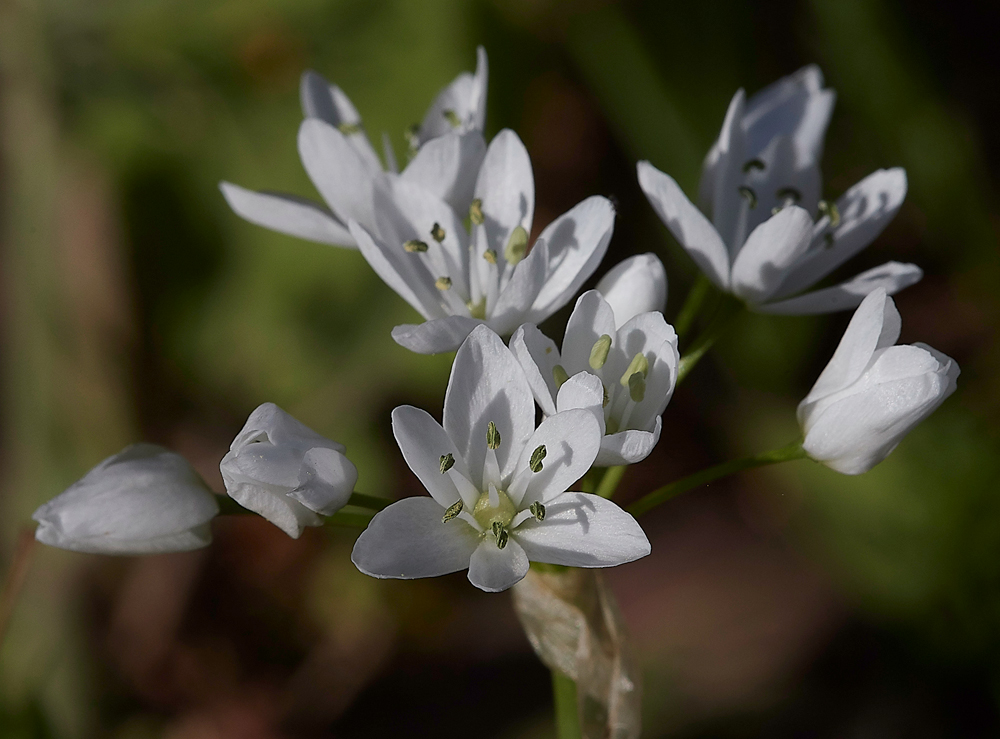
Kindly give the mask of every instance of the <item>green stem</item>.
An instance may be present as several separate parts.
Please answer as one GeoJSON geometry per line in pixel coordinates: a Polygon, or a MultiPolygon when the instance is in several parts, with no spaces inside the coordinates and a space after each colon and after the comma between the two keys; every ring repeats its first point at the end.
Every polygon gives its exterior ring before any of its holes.
{"type": "Polygon", "coordinates": [[[725,299],[706,328],[696,339],[680,359],[678,367],[678,375],[676,384],[680,384],[687,375],[714,344],[717,340],[731,324],[739,311],[740,303],[733,299],[725,299]]]}
{"type": "Polygon", "coordinates": [[[700,272],[688,293],[684,303],[674,325],[678,338],[683,338],[690,329],[697,314],[702,307],[706,298],[710,293],[712,285],[709,279],[700,272]]]}
{"type": "MultiPolygon", "coordinates": [[[[379,511],[390,505],[393,501],[386,498],[358,493],[352,493],[346,505],[368,510],[354,511],[339,511],[332,516],[327,517],[326,524],[338,526],[366,527],[374,514],[370,511],[379,511]]],[[[220,510],[220,515],[235,515],[250,514],[254,512],[242,506],[228,495],[221,495],[216,497],[220,510]]]]}
{"type": "Polygon", "coordinates": [[[665,502],[687,491],[707,484],[715,480],[743,470],[806,457],[801,441],[797,441],[785,447],[742,459],[729,461],[706,469],[661,487],[647,494],[627,507],[627,511],[636,517],[665,502]]]}
{"type": "Polygon", "coordinates": [[[627,467],[626,465],[607,467],[594,493],[602,498],[611,499],[614,494],[627,467]]]}
{"type": "Polygon", "coordinates": [[[557,739],[581,739],[582,735],[579,719],[576,684],[571,678],[554,669],[552,673],[553,692],[557,739]]]}
{"type": "Polygon", "coordinates": [[[383,509],[395,501],[383,497],[366,495],[354,492],[350,497],[348,504],[370,509],[378,511],[383,509]]]}

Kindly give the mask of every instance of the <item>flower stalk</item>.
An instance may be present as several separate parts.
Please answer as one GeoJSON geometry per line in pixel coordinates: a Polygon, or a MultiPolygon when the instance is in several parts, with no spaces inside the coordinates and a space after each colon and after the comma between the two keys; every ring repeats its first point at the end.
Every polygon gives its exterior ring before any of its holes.
{"type": "Polygon", "coordinates": [[[715,313],[710,323],[681,357],[678,365],[677,384],[681,383],[686,376],[700,360],[712,347],[720,336],[728,329],[739,312],[741,306],[738,301],[729,299],[723,301],[715,313]]]}
{"type": "Polygon", "coordinates": [[[699,273],[688,293],[674,326],[679,338],[684,338],[692,326],[698,313],[702,308],[712,288],[711,283],[704,274],[699,273]]]}
{"type": "Polygon", "coordinates": [[[578,710],[577,693],[577,687],[574,680],[557,670],[551,670],[557,739],[581,739],[582,735],[578,710]]]}
{"type": "Polygon", "coordinates": [[[627,507],[628,512],[637,517],[657,506],[690,490],[744,470],[797,459],[805,458],[807,455],[800,440],[781,448],[753,456],[726,462],[706,469],[661,487],[647,494],[627,507]]]}

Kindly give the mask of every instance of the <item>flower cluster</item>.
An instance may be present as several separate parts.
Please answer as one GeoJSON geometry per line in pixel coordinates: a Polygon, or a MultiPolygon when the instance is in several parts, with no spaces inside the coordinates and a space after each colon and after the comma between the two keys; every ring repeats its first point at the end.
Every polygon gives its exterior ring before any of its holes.
{"type": "MultiPolygon", "coordinates": [[[[303,165],[326,204],[252,191],[224,182],[221,190],[234,212],[251,222],[305,239],[357,248],[373,270],[421,316],[423,322],[396,326],[391,339],[418,354],[457,351],[447,386],[442,422],[408,404],[392,411],[392,430],[405,462],[430,494],[393,502],[353,492],[359,474],[340,444],[327,440],[269,402],[254,410],[219,465],[229,498],[295,537],[347,506],[372,510],[351,555],[359,570],[381,579],[430,577],[467,569],[470,582],[485,591],[505,591],[527,575],[530,562],[584,568],[617,566],[650,554],[650,543],[634,517],[609,499],[614,490],[594,481],[646,458],[659,442],[667,406],[684,372],[676,332],[666,320],[667,276],[661,260],[647,252],[608,269],[595,288],[577,295],[607,255],[616,213],[609,199],[592,195],[544,227],[533,240],[535,195],[530,156],[515,132],[503,129],[487,144],[484,138],[488,64],[480,47],[475,74],[463,73],[437,96],[421,123],[409,131],[410,161],[401,172],[386,137],[383,167],[347,94],[312,71],[302,76],[299,150],[303,165]],[[559,346],[537,326],[577,297],[559,346]]],[[[857,309],[832,359],[797,410],[804,440],[794,450],[845,474],[863,473],[885,458],[906,434],[954,391],[959,369],[954,361],[926,345],[895,346],[902,322],[889,295],[921,279],[918,266],[890,262],[840,284],[802,294],[879,236],[906,196],[906,175],[901,169],[878,170],[834,201],[823,199],[819,163],[834,98],[816,67],[807,67],[747,99],[741,89],[732,99],[718,138],[705,159],[698,208],[668,175],[640,161],[637,182],[662,220],[719,292],[731,293],[757,312],[794,314],[857,309]]],[[[219,502],[185,460],[159,447],[138,444],[108,459],[35,513],[39,541],[79,551],[131,554],[183,550],[208,545],[219,502]]]]}

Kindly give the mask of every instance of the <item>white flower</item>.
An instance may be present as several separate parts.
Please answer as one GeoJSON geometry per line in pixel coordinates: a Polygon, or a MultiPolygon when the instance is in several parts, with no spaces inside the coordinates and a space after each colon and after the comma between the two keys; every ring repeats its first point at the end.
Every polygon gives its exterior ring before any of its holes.
{"type": "Polygon", "coordinates": [[[656,311],[661,312],[665,311],[667,296],[667,276],[662,262],[652,252],[634,256],[622,261],[606,273],[597,284],[596,289],[605,299],[614,311],[616,327],[620,328],[623,324],[638,314],[656,311]]]}
{"type": "Polygon", "coordinates": [[[612,502],[593,495],[564,491],[589,469],[598,452],[601,436],[598,422],[589,411],[577,409],[554,415],[535,428],[535,411],[531,391],[518,363],[499,337],[486,327],[477,327],[457,352],[445,398],[443,427],[423,410],[401,405],[393,411],[393,431],[406,462],[432,496],[402,499],[377,514],[356,544],[351,558],[361,571],[376,577],[408,579],[437,576],[468,568],[469,581],[485,591],[502,591],[524,578],[530,561],[581,567],[607,567],[631,561],[650,553],[650,544],[636,521],[612,502]]]}
{"type": "Polygon", "coordinates": [[[104,460],[60,495],[38,508],[32,516],[37,523],[36,540],[52,546],[82,552],[113,554],[148,554],[191,550],[207,546],[212,540],[209,523],[219,510],[215,497],[187,461],[179,455],[152,444],[135,444],[104,460]]]}
{"type": "Polygon", "coordinates": [[[533,324],[525,324],[511,338],[510,347],[523,369],[540,408],[548,417],[570,408],[589,408],[595,411],[604,434],[595,465],[608,466],[634,463],[643,460],[658,442],[661,430],[661,418],[675,387],[679,357],[675,332],[658,311],[638,314],[616,328],[616,315],[607,301],[596,291],[588,291],[579,298],[567,324],[561,350],[533,324]]]}
{"type": "Polygon", "coordinates": [[[265,403],[253,411],[220,464],[227,493],[241,505],[263,516],[293,538],[298,538],[305,526],[320,526],[323,522],[318,514],[330,516],[347,504],[357,479],[357,469],[344,455],[345,447],[319,435],[272,403],[265,403]]]}
{"type": "Polygon", "coordinates": [[[931,413],[955,390],[960,368],[951,358],[924,344],[894,346],[901,330],[901,320],[893,302],[882,288],[867,296],[858,308],[832,358],[807,397],[798,406],[798,417],[805,436],[803,448],[813,458],[844,474],[862,474],[884,459],[910,430],[931,413]]]}
{"type": "Polygon", "coordinates": [[[567,303],[603,259],[614,228],[614,207],[604,196],[589,197],[548,225],[528,251],[534,208],[534,182],[530,159],[524,145],[513,131],[503,130],[491,141],[475,184],[474,199],[468,211],[473,233],[466,232],[461,216],[427,189],[399,178],[375,193],[380,236],[353,222],[349,226],[365,258],[382,279],[426,319],[425,324],[396,326],[392,334],[395,341],[414,352],[429,354],[455,350],[476,326],[484,323],[504,337],[525,322],[539,323],[567,303]]]}
{"type": "Polygon", "coordinates": [[[690,202],[673,179],[646,162],[637,164],[639,183],[661,219],[708,277],[719,288],[739,296],[758,312],[809,315],[853,308],[871,291],[881,286],[891,294],[917,282],[923,274],[916,265],[887,262],[836,286],[798,296],[871,243],[894,217],[906,195],[906,172],[900,168],[876,171],[849,189],[836,203],[820,200],[821,178],[818,162],[835,95],[822,87],[822,78],[817,67],[807,67],[747,100],[740,89],[731,102],[719,137],[706,159],[701,188],[702,206],[711,221],[690,202]]]}
{"type": "Polygon", "coordinates": [[[219,183],[223,194],[232,209],[245,220],[290,235],[327,244],[357,247],[346,225],[352,218],[377,233],[372,192],[384,181],[397,179],[421,185],[462,212],[468,210],[476,172],[486,150],[482,132],[485,117],[488,68],[485,50],[479,46],[476,75],[462,74],[440,93],[412,138],[414,157],[399,175],[389,138],[382,137],[388,171],[384,169],[365,132],[357,110],[341,89],[310,70],[303,74],[299,92],[305,119],[299,128],[298,145],[302,164],[327,205],[288,195],[252,191],[227,182],[219,183]]]}

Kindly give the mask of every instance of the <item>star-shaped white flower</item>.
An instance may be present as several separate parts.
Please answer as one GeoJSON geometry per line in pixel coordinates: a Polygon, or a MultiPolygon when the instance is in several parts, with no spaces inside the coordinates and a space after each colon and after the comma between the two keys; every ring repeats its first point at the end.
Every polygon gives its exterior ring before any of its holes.
{"type": "Polygon", "coordinates": [[[433,193],[400,177],[375,193],[380,235],[372,233],[355,221],[349,225],[363,255],[383,280],[427,320],[422,324],[397,326],[392,334],[395,341],[414,352],[429,354],[455,350],[477,325],[485,324],[501,335],[508,336],[523,322],[539,323],[567,303],[596,268],[606,252],[614,226],[614,209],[607,197],[591,196],[552,222],[542,232],[532,248],[528,249],[534,209],[534,182],[530,159],[522,142],[512,130],[502,130],[490,144],[475,183],[474,198],[468,211],[473,232],[467,232],[460,215],[433,193]]]}
{"type": "Polygon", "coordinates": [[[895,345],[901,331],[901,318],[892,300],[882,288],[867,296],[858,308],[833,356],[808,395],[798,406],[798,417],[805,436],[803,447],[811,457],[842,473],[861,474],[881,462],[918,423],[932,413],[955,389],[960,370],[955,360],[925,344],[895,345]]]}
{"type": "Polygon", "coordinates": [[[252,191],[225,181],[219,185],[230,207],[246,221],[290,235],[327,244],[357,247],[346,225],[352,218],[377,234],[372,192],[383,182],[396,179],[420,185],[464,213],[469,207],[476,172],[486,150],[482,132],[485,117],[488,68],[485,50],[479,46],[476,74],[462,73],[437,96],[423,122],[411,136],[414,157],[400,174],[389,139],[382,136],[388,171],[382,165],[365,132],[357,110],[343,91],[313,71],[304,72],[299,90],[305,119],[299,128],[298,145],[301,160],[312,182],[325,200],[325,205],[291,195],[252,191]]]}
{"type": "Polygon", "coordinates": [[[742,298],[755,311],[782,314],[810,314],[855,308],[868,293],[881,286],[892,294],[919,281],[923,273],[917,265],[888,262],[833,287],[799,295],[871,243],[892,220],[905,198],[907,183],[904,169],[878,170],[852,187],[834,203],[822,200],[819,158],[834,99],[833,91],[822,89],[822,76],[815,66],[805,68],[747,100],[742,89],[736,93],[730,105],[719,137],[706,159],[700,194],[704,215],[687,197],[672,178],[645,161],[637,164],[639,183],[661,219],[710,280],[721,289],[742,298]]]}
{"type": "Polygon", "coordinates": [[[596,412],[604,434],[595,464],[599,466],[630,464],[643,460],[657,443],[661,432],[661,416],[671,398],[676,382],[679,357],[675,332],[658,311],[641,313],[632,317],[619,327],[612,307],[595,289],[585,293],[579,298],[567,324],[561,350],[533,324],[522,325],[511,338],[510,347],[520,363],[542,411],[549,416],[570,408],[589,408],[596,412]]]}
{"type": "Polygon", "coordinates": [[[469,568],[468,579],[480,589],[493,592],[507,589],[524,577],[530,561],[581,567],[610,567],[648,555],[651,545],[634,518],[609,501],[594,495],[565,491],[589,469],[598,452],[602,433],[593,413],[579,408],[552,416],[535,428],[535,410],[531,390],[517,361],[499,337],[484,325],[474,330],[457,353],[445,397],[443,427],[424,411],[407,405],[396,408],[392,414],[394,435],[408,465],[431,495],[402,499],[378,513],[356,544],[351,558],[361,571],[376,577],[408,579],[437,576],[469,568]]]}

